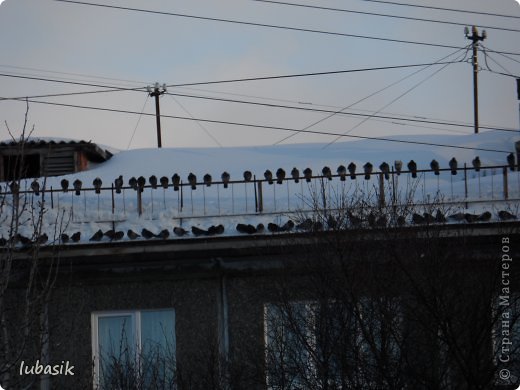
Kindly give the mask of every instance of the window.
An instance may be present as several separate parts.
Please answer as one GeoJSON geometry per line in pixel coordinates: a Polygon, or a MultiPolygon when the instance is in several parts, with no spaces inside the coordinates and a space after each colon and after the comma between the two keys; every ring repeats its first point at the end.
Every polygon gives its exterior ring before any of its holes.
{"type": "Polygon", "coordinates": [[[92,313],[92,344],[95,374],[94,379],[94,387],[101,389],[126,388],[167,389],[174,389],[175,365],[175,313],[173,309],[109,312],[92,313]]]}

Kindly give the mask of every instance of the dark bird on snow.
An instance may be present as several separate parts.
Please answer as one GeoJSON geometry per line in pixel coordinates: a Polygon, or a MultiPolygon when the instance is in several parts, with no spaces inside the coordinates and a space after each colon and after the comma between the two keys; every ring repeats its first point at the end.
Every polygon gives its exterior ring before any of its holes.
{"type": "Polygon", "coordinates": [[[492,216],[491,212],[487,211],[486,211],[479,215],[478,220],[486,222],[490,220],[492,216]]]}
{"type": "Polygon", "coordinates": [[[114,185],[116,192],[116,193],[120,194],[122,190],[123,185],[124,185],[123,177],[121,174],[119,177],[114,180],[114,185]]]}
{"type": "Polygon", "coordinates": [[[448,219],[456,221],[461,221],[465,220],[465,214],[460,212],[458,213],[453,214],[449,216],[448,215],[448,219]]]}
{"type": "Polygon", "coordinates": [[[277,183],[278,184],[282,184],[286,174],[284,170],[281,168],[280,168],[276,171],[277,183]]]}
{"type": "Polygon", "coordinates": [[[188,233],[186,230],[181,227],[174,227],[173,231],[175,235],[182,237],[188,233]]]}
{"type": "Polygon", "coordinates": [[[67,243],[69,241],[69,237],[66,233],[62,233],[60,236],[60,239],[62,243],[67,243]]]}
{"type": "Polygon", "coordinates": [[[134,240],[142,236],[139,235],[139,234],[130,229],[127,231],[127,235],[130,240],[134,240]]]}
{"type": "Polygon", "coordinates": [[[259,223],[256,228],[257,232],[258,233],[262,233],[265,229],[264,225],[261,223],[259,223]]]}
{"type": "Polygon", "coordinates": [[[40,185],[38,181],[36,180],[34,180],[31,184],[31,188],[35,195],[35,196],[39,196],[40,190],[40,185]]]}
{"type": "Polygon", "coordinates": [[[509,220],[516,219],[517,217],[513,214],[507,211],[503,210],[501,211],[499,211],[498,214],[499,218],[504,221],[509,220]]]}
{"type": "Polygon", "coordinates": [[[20,186],[18,185],[20,184],[15,181],[12,181],[9,185],[12,194],[13,193],[18,193],[19,191],[20,186]]]}
{"type": "Polygon", "coordinates": [[[510,153],[507,157],[507,162],[511,171],[514,171],[515,169],[515,157],[513,153],[510,153]]]}
{"type": "Polygon", "coordinates": [[[275,233],[273,232],[278,232],[280,231],[280,227],[277,224],[273,223],[268,223],[268,229],[269,231],[275,233]]]}
{"type": "Polygon", "coordinates": [[[197,227],[196,226],[192,226],[191,230],[194,235],[197,236],[204,235],[208,235],[208,231],[197,227]]]}
{"type": "Polygon", "coordinates": [[[100,241],[102,239],[104,234],[103,233],[101,229],[98,230],[98,231],[93,234],[93,236],[88,240],[91,241],[100,241]]]}
{"type": "Polygon", "coordinates": [[[334,230],[335,229],[338,227],[338,222],[336,218],[334,216],[330,215],[329,215],[327,219],[327,225],[328,229],[334,230]]]}
{"type": "Polygon", "coordinates": [[[27,237],[26,237],[19,233],[17,233],[14,237],[14,243],[20,243],[25,246],[32,244],[32,240],[27,237]]]}
{"type": "Polygon", "coordinates": [[[93,185],[95,189],[95,193],[98,194],[100,194],[100,190],[102,185],[102,180],[98,177],[96,177],[93,181],[93,185]]]}
{"type": "Polygon", "coordinates": [[[412,218],[412,222],[415,224],[424,224],[425,222],[425,218],[421,215],[417,213],[413,213],[412,218]]]}
{"type": "Polygon", "coordinates": [[[379,168],[384,175],[384,176],[386,180],[389,180],[390,168],[388,163],[384,162],[379,166],[379,168]]]}
{"type": "Polygon", "coordinates": [[[76,242],[80,241],[81,237],[81,232],[79,231],[71,235],[71,240],[74,242],[76,242]]]}
{"type": "Polygon", "coordinates": [[[160,179],[160,183],[163,189],[167,189],[168,187],[168,177],[164,176],[163,175],[160,179]]]}
{"type": "Polygon", "coordinates": [[[464,216],[465,220],[469,223],[472,223],[477,221],[479,217],[479,215],[472,214],[468,213],[465,213],[464,216]]]}
{"type": "Polygon", "coordinates": [[[457,173],[457,170],[458,164],[457,160],[453,157],[449,162],[449,166],[451,170],[451,174],[454,175],[458,174],[457,173]]]}
{"type": "Polygon", "coordinates": [[[196,175],[195,175],[192,173],[191,172],[188,176],[188,181],[191,186],[191,189],[194,190],[196,189],[196,181],[197,183],[196,175]]]}
{"type": "Polygon", "coordinates": [[[208,234],[211,235],[219,235],[223,233],[224,231],[224,226],[221,224],[220,224],[216,226],[213,225],[208,228],[208,234]]]}
{"type": "Polygon", "coordinates": [[[46,243],[48,240],[48,235],[46,233],[42,233],[36,240],[35,243],[40,245],[46,243]]]}
{"type": "Polygon", "coordinates": [[[398,226],[404,226],[406,224],[406,220],[404,216],[400,215],[399,217],[398,215],[396,222],[398,226]]]}
{"type": "Polygon", "coordinates": [[[81,191],[82,185],[82,181],[78,179],[77,179],[73,182],[73,186],[75,191],[75,195],[79,196],[81,191]]]}
{"type": "Polygon", "coordinates": [[[111,241],[114,237],[115,233],[115,231],[111,229],[104,232],[104,235],[108,237],[111,241]]]}
{"type": "Polygon", "coordinates": [[[396,171],[397,175],[401,175],[400,174],[402,170],[403,162],[400,160],[395,160],[394,163],[394,167],[396,171]]]}
{"type": "Polygon", "coordinates": [[[287,231],[291,231],[294,227],[295,225],[293,221],[292,220],[288,220],[285,224],[281,226],[279,230],[282,231],[286,232],[287,231]]]}
{"type": "Polygon", "coordinates": [[[239,223],[238,225],[237,223],[236,229],[239,233],[246,234],[252,234],[256,233],[257,230],[253,225],[249,224],[245,224],[239,223]]]}
{"type": "Polygon", "coordinates": [[[174,187],[174,191],[178,191],[179,190],[180,182],[180,177],[176,172],[172,177],[172,183],[174,187]]]}
{"type": "Polygon", "coordinates": [[[312,178],[312,168],[311,170],[308,166],[303,172],[304,176],[306,180],[306,182],[310,182],[312,178]]]}
{"type": "Polygon", "coordinates": [[[423,213],[424,221],[429,224],[435,222],[435,219],[433,215],[429,213],[425,212],[423,213]]]}
{"type": "Polygon", "coordinates": [[[129,186],[135,190],[139,189],[138,188],[137,183],[137,179],[135,177],[131,177],[128,182],[129,186]]]}
{"type": "Polygon", "coordinates": [[[417,178],[417,165],[414,160],[411,160],[407,165],[408,170],[412,173],[412,178],[417,178]]]}
{"type": "Polygon", "coordinates": [[[323,176],[327,178],[328,180],[332,180],[332,173],[330,167],[326,166],[324,168],[323,166],[322,172],[323,176]]]}
{"type": "Polygon", "coordinates": [[[344,165],[340,165],[337,169],[337,173],[340,177],[341,182],[342,181],[345,181],[346,177],[347,171],[346,167],[344,165]]]}
{"type": "Polygon", "coordinates": [[[479,172],[481,167],[481,162],[478,156],[472,160],[472,164],[476,172],[479,172]]]}
{"type": "Polygon", "coordinates": [[[61,189],[62,187],[63,192],[68,192],[69,182],[67,179],[62,179],[60,183],[61,185],[61,189]]]}
{"type": "Polygon", "coordinates": [[[140,192],[143,192],[146,184],[146,180],[143,176],[139,176],[137,180],[137,185],[140,192]]]}
{"type": "Polygon", "coordinates": [[[296,226],[296,229],[301,230],[308,231],[312,230],[313,226],[313,222],[312,219],[309,218],[300,223],[296,226]]]}
{"type": "Polygon", "coordinates": [[[169,230],[168,229],[164,229],[160,231],[159,234],[156,235],[157,238],[166,239],[170,236],[169,230]]]}
{"type": "Polygon", "coordinates": [[[431,169],[433,170],[435,175],[439,175],[440,173],[440,167],[438,161],[437,161],[434,159],[433,159],[430,164],[431,169]]]}
{"type": "Polygon", "coordinates": [[[273,176],[271,171],[270,170],[266,170],[264,173],[264,177],[268,182],[268,184],[273,184],[273,176]]]}
{"type": "Polygon", "coordinates": [[[205,174],[203,177],[203,181],[204,183],[207,187],[211,186],[212,180],[212,176],[209,174],[205,174]]]}
{"type": "Polygon", "coordinates": [[[297,182],[298,184],[299,180],[300,172],[299,171],[296,167],[293,167],[292,171],[291,169],[291,176],[296,184],[297,182]]]}
{"type": "Polygon", "coordinates": [[[141,235],[146,239],[150,239],[156,237],[156,235],[152,232],[145,228],[143,228],[141,232],[141,235]]]}
{"type": "Polygon", "coordinates": [[[246,182],[250,182],[252,179],[252,173],[250,171],[246,170],[247,171],[244,171],[243,175],[244,179],[246,182]]]}
{"type": "Polygon", "coordinates": [[[157,185],[158,181],[156,176],[154,175],[153,175],[149,177],[149,182],[152,188],[153,189],[157,189],[157,185]]]}
{"type": "Polygon", "coordinates": [[[226,188],[228,188],[228,186],[230,179],[230,174],[226,171],[222,173],[221,178],[223,183],[223,187],[226,188]]]}
{"type": "Polygon", "coordinates": [[[446,218],[439,208],[436,212],[435,218],[435,222],[438,223],[444,223],[446,222],[446,218]]]}
{"type": "Polygon", "coordinates": [[[122,231],[116,231],[114,235],[113,240],[121,240],[124,236],[124,232],[122,231]]]}
{"type": "Polygon", "coordinates": [[[355,165],[352,161],[348,166],[347,168],[350,174],[351,179],[356,179],[356,173],[355,175],[356,167],[356,163],[355,165]]]}

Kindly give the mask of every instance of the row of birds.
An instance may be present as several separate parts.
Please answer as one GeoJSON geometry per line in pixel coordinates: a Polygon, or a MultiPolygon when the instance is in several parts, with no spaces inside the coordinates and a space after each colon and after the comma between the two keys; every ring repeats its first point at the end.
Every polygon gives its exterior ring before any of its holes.
{"type": "MultiPolygon", "coordinates": [[[[477,222],[488,222],[492,217],[492,213],[488,211],[478,214],[464,213],[460,212],[446,216],[438,209],[435,214],[424,212],[423,214],[413,213],[411,217],[411,222],[416,225],[439,223],[445,223],[451,221],[472,223],[477,222]]],[[[360,228],[367,225],[373,228],[388,226],[388,217],[384,214],[378,215],[371,213],[365,216],[355,214],[347,211],[348,220],[337,219],[331,215],[326,221],[327,229],[344,228],[348,226],[355,228],[360,228]]],[[[324,230],[324,223],[309,218],[298,224],[289,219],[285,224],[268,223],[267,230],[272,233],[290,232],[294,229],[302,231],[319,231],[324,230]]],[[[19,243],[23,246],[42,245],[48,242],[48,236],[44,233],[33,240],[18,233],[9,239],[0,238],[0,246],[15,245],[19,243]]],[[[163,229],[159,233],[155,233],[143,227],[140,234],[131,229],[127,230],[127,236],[131,241],[141,237],[145,239],[159,238],[164,240],[170,237],[169,229],[163,229]]],[[[106,238],[111,241],[118,241],[124,238],[125,232],[111,229],[104,232],[99,228],[88,240],[98,242],[106,238]]],[[[225,229],[223,224],[209,226],[208,230],[195,226],[191,226],[191,232],[195,237],[204,236],[213,236],[223,234],[225,229]]],[[[266,227],[261,223],[254,225],[250,224],[238,223],[235,228],[239,233],[246,234],[265,233],[266,227]]],[[[64,244],[71,242],[78,242],[82,239],[79,231],[69,236],[66,232],[61,234],[60,241],[64,244]]],[[[501,210],[496,214],[501,221],[517,220],[517,216],[506,210],[501,210]]],[[[188,235],[190,232],[181,227],[173,227],[174,236],[182,237],[188,235]]],[[[395,221],[398,226],[405,226],[406,218],[402,215],[397,217],[395,221]]]]}
{"type": "MultiPolygon", "coordinates": [[[[356,165],[352,162],[346,167],[342,164],[335,171],[343,182],[349,174],[351,179],[356,179],[356,165]]],[[[269,170],[264,171],[264,177],[268,184],[273,184],[275,179],[278,184],[282,184],[286,177],[286,171],[280,168],[274,174],[269,170]]],[[[292,180],[297,183],[303,178],[309,183],[314,176],[311,168],[304,169],[302,178],[300,172],[295,166],[290,173],[292,180]]],[[[167,189],[170,185],[169,177],[163,176],[158,179],[154,174],[148,178],[149,187],[153,189],[160,187],[167,189]]],[[[192,190],[199,184],[211,186],[213,182],[212,176],[206,173],[203,177],[203,183],[199,183],[195,174],[190,173],[187,178],[192,190]]],[[[146,179],[143,175],[137,178],[131,177],[128,182],[128,186],[134,190],[142,192],[146,185],[146,179]]],[[[362,166],[365,179],[369,180],[373,172],[374,166],[368,162],[362,166]]],[[[391,169],[388,163],[384,162],[378,166],[387,181],[390,177],[391,169]]],[[[178,174],[174,174],[171,179],[171,184],[176,192],[182,186],[181,178],[178,174]]],[[[407,162],[407,167],[413,178],[417,177],[418,168],[415,160],[407,162]]],[[[116,193],[120,193],[124,186],[123,176],[121,175],[113,181],[116,193]]],[[[439,162],[435,159],[430,162],[430,167],[435,175],[440,175],[441,168],[439,162]]],[[[448,164],[452,175],[456,175],[458,170],[458,161],[453,157],[448,164]]],[[[84,183],[77,178],[72,184],[76,195],[80,195],[84,183]]],[[[223,172],[221,176],[221,182],[226,189],[232,179],[228,172],[223,172]]],[[[515,171],[515,155],[511,152],[507,157],[507,162],[510,170],[515,171]]],[[[331,168],[326,165],[321,172],[323,177],[332,180],[333,176],[331,168]]],[[[397,159],[394,163],[394,172],[399,176],[403,169],[403,162],[397,159]]],[[[103,184],[100,178],[96,177],[92,184],[97,194],[99,194],[103,184]]],[[[34,180],[31,184],[31,189],[35,195],[39,195],[41,189],[38,181],[34,180]]],[[[473,167],[478,173],[481,168],[481,162],[478,156],[472,160],[473,167]]],[[[64,193],[69,190],[69,183],[68,179],[62,179],[60,184],[64,193]]],[[[244,182],[250,182],[253,178],[251,171],[244,171],[243,176],[244,182]]],[[[19,183],[13,181],[10,185],[11,193],[19,192],[19,183]]]]}

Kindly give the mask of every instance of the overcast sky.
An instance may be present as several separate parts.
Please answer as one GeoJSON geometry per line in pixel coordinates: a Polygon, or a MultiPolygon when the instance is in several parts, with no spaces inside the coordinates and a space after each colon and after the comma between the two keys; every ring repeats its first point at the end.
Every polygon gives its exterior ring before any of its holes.
{"type": "MultiPolygon", "coordinates": [[[[106,90],[110,88],[142,88],[157,82],[171,85],[167,92],[197,97],[163,95],[160,99],[161,114],[172,116],[332,133],[371,136],[406,136],[412,134],[473,134],[473,93],[471,51],[462,49],[471,43],[464,35],[464,25],[487,26],[486,53],[479,51],[480,124],[486,127],[519,129],[519,113],[515,78],[506,74],[520,76],[520,7],[515,0],[400,0],[411,4],[515,16],[514,18],[413,7],[364,0],[318,1],[292,0],[288,2],[348,10],[451,22],[447,24],[243,0],[91,0],[92,3],[227,20],[405,41],[427,43],[421,45],[291,30],[76,4],[49,0],[5,0],[0,7],[0,97],[7,98],[106,90]],[[379,70],[293,78],[173,87],[180,84],[259,77],[437,63],[451,60],[454,64],[379,70]],[[301,110],[205,99],[201,97],[305,108],[301,110]],[[376,114],[367,121],[364,116],[334,115],[314,110],[337,111],[346,107],[347,114],[376,114]],[[469,127],[407,121],[401,119],[420,119],[426,121],[465,124],[469,127]],[[55,82],[93,83],[96,87],[55,82]],[[54,80],[44,81],[12,76],[54,80]]],[[[143,90],[32,98],[36,101],[126,111],[121,113],[30,102],[29,121],[35,136],[84,139],[122,149],[152,147],[157,145],[155,117],[138,113],[155,114],[154,100],[143,90]]],[[[292,134],[287,131],[169,118],[162,118],[163,147],[261,145],[271,145],[292,134]]],[[[15,135],[19,135],[25,112],[24,101],[0,100],[0,139],[9,138],[5,121],[15,135]]],[[[329,142],[337,138],[332,135],[299,133],[283,143],[329,142]]]]}

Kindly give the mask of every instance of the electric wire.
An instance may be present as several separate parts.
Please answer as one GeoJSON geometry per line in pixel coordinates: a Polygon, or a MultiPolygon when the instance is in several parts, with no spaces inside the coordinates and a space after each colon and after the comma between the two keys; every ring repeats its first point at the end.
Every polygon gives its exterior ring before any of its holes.
{"type": "Polygon", "coordinates": [[[520,19],[520,16],[502,14],[486,12],[469,10],[457,9],[441,7],[429,6],[413,4],[396,2],[392,1],[378,0],[362,0],[362,1],[393,5],[419,8],[446,11],[462,13],[471,14],[500,17],[520,19]]]}
{"type": "MultiPolygon", "coordinates": [[[[194,122],[207,134],[218,146],[222,148],[223,146],[218,140],[218,139],[211,134],[207,128],[198,121],[194,122]]],[[[191,118],[195,119],[193,115],[171,94],[167,95],[191,118]]]]}
{"type": "Polygon", "coordinates": [[[144,111],[145,108],[150,96],[151,95],[147,94],[146,97],[145,103],[144,103],[140,114],[135,127],[132,134],[126,149],[128,150],[133,140],[137,129],[139,125],[143,115],[144,111]]]}
{"type": "MultiPolygon", "coordinates": [[[[415,71],[408,75],[372,93],[365,97],[360,99],[336,112],[326,116],[319,120],[314,122],[307,126],[302,129],[306,130],[330,118],[335,115],[356,105],[384,91],[396,85],[420,72],[421,72],[429,67],[429,65],[415,71]]],[[[281,139],[273,144],[275,145],[279,144],[297,135],[299,133],[293,133],[281,139]]],[[[441,62],[445,60],[453,55],[457,54],[462,49],[458,49],[453,53],[446,56],[435,62],[441,62]]]]}
{"type": "MultiPolygon", "coordinates": [[[[444,44],[396,39],[374,36],[327,31],[323,30],[306,28],[286,26],[272,24],[252,22],[230,19],[183,14],[170,12],[149,10],[150,9],[134,8],[86,2],[82,1],[68,0],[53,0],[53,1],[72,4],[106,8],[124,11],[140,12],[145,13],[187,18],[199,20],[230,23],[233,24],[250,26],[282,30],[302,32],[344,37],[363,39],[389,42],[403,44],[418,45],[454,49],[459,49],[459,46],[448,45],[444,44]]],[[[515,55],[520,55],[520,53],[505,52],[506,54],[515,55]]]]}
{"type": "MultiPolygon", "coordinates": [[[[374,137],[348,134],[346,135],[334,132],[309,130],[302,131],[302,130],[285,127],[280,127],[268,125],[263,125],[210,119],[185,117],[169,115],[161,115],[161,117],[172,119],[203,122],[241,127],[248,127],[267,130],[273,130],[293,132],[303,132],[316,135],[339,136],[347,138],[370,140],[399,143],[421,145],[450,148],[479,151],[483,151],[501,153],[510,153],[510,151],[497,149],[483,148],[455,145],[407,140],[395,139],[383,137],[374,137]]],[[[155,116],[155,114],[149,113],[141,113],[133,111],[107,108],[90,106],[84,106],[69,104],[26,99],[24,100],[15,100],[21,102],[58,106],[72,108],[93,110],[118,113],[151,116],[155,116]]]]}
{"type": "MultiPolygon", "coordinates": [[[[472,24],[470,23],[453,22],[442,20],[421,18],[398,15],[385,14],[365,11],[352,10],[341,8],[335,8],[305,4],[301,4],[272,0],[251,0],[257,2],[275,5],[280,5],[297,7],[320,10],[349,13],[362,15],[384,17],[404,20],[425,22],[458,26],[469,26],[472,24]]],[[[479,25],[479,27],[486,29],[513,32],[520,32],[519,29],[508,28],[495,26],[479,25]]]]}
{"type": "MultiPolygon", "coordinates": [[[[451,64],[446,64],[422,80],[418,82],[401,94],[383,106],[379,109],[375,111],[373,115],[377,115],[379,112],[388,107],[408,94],[439,73],[451,64]]],[[[362,125],[372,117],[372,115],[367,117],[351,128],[347,131],[342,134],[346,135],[349,134],[353,131],[358,128],[362,125]]],[[[337,137],[323,147],[326,148],[334,143],[342,137],[337,137]]]]}

